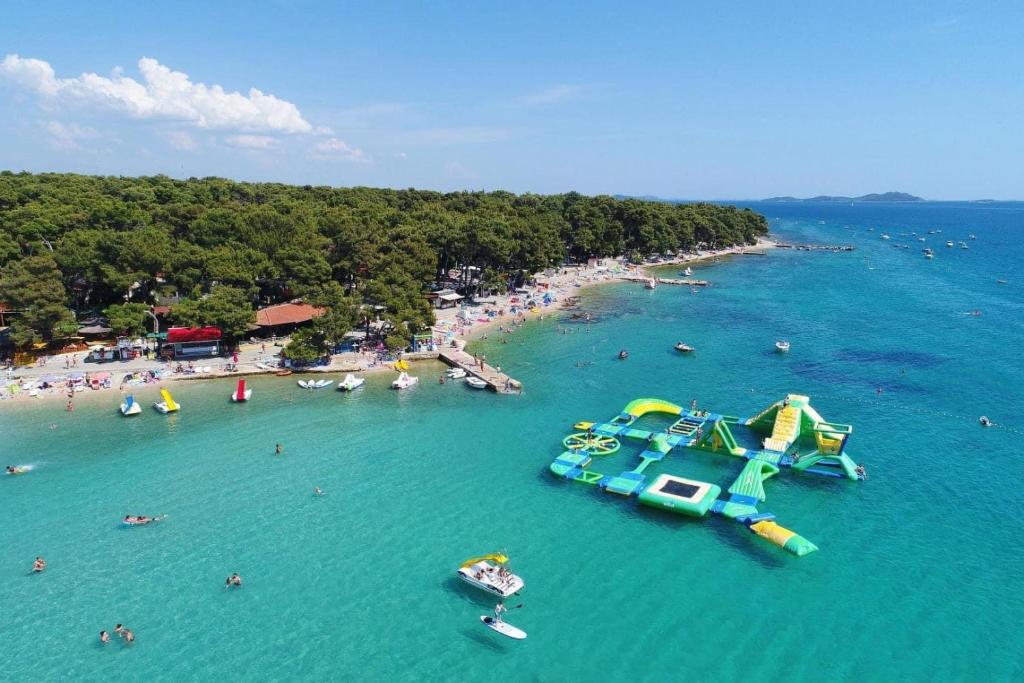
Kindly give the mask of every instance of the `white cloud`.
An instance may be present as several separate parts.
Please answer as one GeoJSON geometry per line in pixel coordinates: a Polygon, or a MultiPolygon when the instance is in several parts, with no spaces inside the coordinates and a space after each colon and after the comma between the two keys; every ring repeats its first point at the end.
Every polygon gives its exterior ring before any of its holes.
{"type": "Polygon", "coordinates": [[[166,131],[162,134],[167,143],[177,150],[186,151],[192,151],[198,148],[198,144],[192,136],[188,132],[179,130],[166,131]]]}
{"type": "Polygon", "coordinates": [[[124,75],[118,67],[107,77],[88,72],[73,78],[58,78],[53,68],[46,61],[9,54],[0,63],[0,76],[27,90],[33,91],[48,103],[87,104],[118,111],[139,119],[166,119],[190,122],[198,128],[237,130],[247,132],[308,133],[314,129],[303,117],[295,104],[251,88],[247,95],[226,91],[220,86],[192,82],[187,74],[172,70],[151,58],[143,57],[137,62],[142,82],[124,75]]]}
{"type": "Polygon", "coordinates": [[[562,84],[523,97],[519,99],[526,104],[536,105],[553,104],[573,99],[583,93],[587,87],[580,85],[573,85],[562,84]]]}
{"type": "Polygon", "coordinates": [[[370,162],[369,157],[360,149],[351,147],[343,140],[333,137],[314,145],[314,153],[316,157],[335,159],[354,162],[370,162]]]}
{"type": "Polygon", "coordinates": [[[451,178],[457,180],[475,180],[479,175],[472,169],[457,161],[452,161],[445,164],[444,170],[446,175],[451,178]]]}
{"type": "Polygon", "coordinates": [[[59,150],[74,150],[81,149],[81,141],[95,139],[100,135],[95,129],[81,126],[74,123],[63,123],[56,121],[51,121],[46,124],[45,128],[50,137],[49,143],[52,148],[59,150]]]}
{"type": "Polygon", "coordinates": [[[225,137],[225,142],[230,145],[236,147],[249,149],[266,150],[273,148],[279,143],[278,139],[269,136],[261,135],[242,134],[225,137]]]}

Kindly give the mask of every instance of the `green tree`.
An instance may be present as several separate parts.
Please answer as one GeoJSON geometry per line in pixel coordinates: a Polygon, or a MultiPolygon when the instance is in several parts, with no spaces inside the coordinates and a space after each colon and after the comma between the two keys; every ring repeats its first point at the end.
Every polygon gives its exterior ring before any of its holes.
{"type": "Polygon", "coordinates": [[[49,255],[28,257],[8,264],[0,275],[0,299],[16,312],[11,321],[11,338],[18,347],[27,347],[38,342],[49,342],[56,337],[72,335],[77,329],[73,314],[66,306],[66,294],[56,262],[49,255]]]}
{"type": "Polygon", "coordinates": [[[145,304],[133,303],[109,305],[104,311],[104,315],[107,317],[109,325],[114,332],[121,335],[136,337],[145,333],[145,324],[149,307],[145,304]]]}
{"type": "Polygon", "coordinates": [[[255,318],[255,312],[249,299],[245,292],[235,287],[221,285],[214,288],[211,293],[198,301],[189,299],[184,300],[172,307],[168,316],[176,323],[183,326],[215,326],[220,328],[225,338],[232,340],[242,338],[255,318]]]}

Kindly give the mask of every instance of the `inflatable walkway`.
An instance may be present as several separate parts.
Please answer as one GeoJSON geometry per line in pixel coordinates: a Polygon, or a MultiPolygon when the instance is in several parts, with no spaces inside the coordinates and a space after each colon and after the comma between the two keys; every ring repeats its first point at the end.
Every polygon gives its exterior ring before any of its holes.
{"type": "Polygon", "coordinates": [[[773,513],[759,511],[758,506],[766,500],[765,482],[785,469],[855,480],[860,479],[859,468],[844,451],[853,427],[825,421],[810,405],[808,397],[791,393],[747,420],[704,410],[686,410],[674,403],[654,398],[641,398],[628,403],[620,413],[607,422],[578,422],[573,426],[578,430],[563,439],[564,452],[551,463],[549,470],[558,477],[584,483],[624,497],[637,496],[640,504],[698,518],[713,513],[738,521],[758,537],[799,557],[817,550],[817,546],[800,535],[778,524],[773,513]],[[684,449],[696,449],[745,459],[744,465],[725,493],[718,485],[668,473],[648,474],[652,468],[661,466],[671,454],[684,449]],[[590,469],[596,460],[611,459],[620,451],[624,438],[642,444],[635,467],[610,476],[590,469]],[[641,429],[642,418],[650,414],[674,416],[678,419],[662,430],[641,429]],[[760,451],[741,446],[733,431],[739,427],[761,437],[760,451]]]}

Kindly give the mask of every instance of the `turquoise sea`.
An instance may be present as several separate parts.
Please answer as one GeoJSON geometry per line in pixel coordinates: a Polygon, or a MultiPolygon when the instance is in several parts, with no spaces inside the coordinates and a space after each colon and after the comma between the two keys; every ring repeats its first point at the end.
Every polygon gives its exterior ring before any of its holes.
{"type": "MultiPolygon", "coordinates": [[[[714,285],[694,295],[685,288],[617,284],[588,289],[582,305],[599,319],[588,328],[555,316],[530,322],[502,345],[495,334],[476,346],[526,385],[522,397],[505,397],[435,381],[440,365],[414,365],[422,384],[403,393],[386,390],[390,377],[374,377],[356,394],[301,391],[291,378],[255,378],[253,402],[233,406],[228,382],[176,383],[182,413],[167,418],[147,409],[138,419],[121,419],[113,400],[84,402],[70,415],[59,400],[18,408],[0,404],[1,464],[33,463],[34,472],[0,482],[0,681],[346,680],[563,681],[771,680],[776,681],[1021,680],[1024,676],[1021,642],[1024,401],[1023,204],[801,205],[755,204],[781,239],[856,244],[855,253],[770,252],[698,268],[714,285]],[[821,548],[805,558],[792,557],[724,518],[684,519],[549,474],[547,467],[574,421],[611,418],[633,397],[653,396],[747,416],[790,392],[807,394],[824,418],[855,425],[848,452],[867,467],[871,479],[858,483],[785,470],[767,483],[766,509],[821,548]],[[494,602],[452,578],[461,559],[504,548],[527,586],[507,620],[530,633],[526,642],[503,639],[477,622],[494,602]],[[136,644],[99,646],[96,635],[121,621],[135,631],[136,644]],[[159,526],[119,528],[123,514],[170,514],[159,526]],[[928,232],[937,258],[926,261],[912,232],[928,232]],[[242,590],[224,591],[223,578],[237,570],[246,581],[242,590]],[[694,357],[681,357],[670,348],[680,338],[698,348],[694,357]],[[39,553],[50,563],[45,574],[28,575],[39,553]],[[788,356],[773,352],[778,336],[793,342],[788,356]],[[969,251],[943,246],[973,234],[969,251]],[[982,414],[1000,426],[980,428],[982,414]]],[[[657,470],[728,484],[741,464],[726,456],[673,452],[657,470]]],[[[631,445],[599,469],[612,473],[632,466],[631,445]]]]}

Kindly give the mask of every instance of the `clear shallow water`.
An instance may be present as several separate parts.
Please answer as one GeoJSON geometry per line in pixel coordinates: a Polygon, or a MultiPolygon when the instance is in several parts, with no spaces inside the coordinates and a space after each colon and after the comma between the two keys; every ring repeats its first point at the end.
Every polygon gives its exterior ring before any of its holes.
{"type": "MultiPolygon", "coordinates": [[[[4,462],[36,464],[31,475],[0,480],[0,640],[14,656],[0,657],[0,680],[360,679],[365,680],[663,680],[677,678],[800,680],[1010,680],[1024,676],[1019,644],[1022,488],[1022,360],[1022,205],[760,205],[778,235],[794,239],[856,243],[854,254],[788,253],[734,259],[697,271],[715,286],[694,296],[684,288],[614,285],[591,289],[583,303],[601,319],[586,332],[558,334],[558,320],[533,321],[503,345],[492,338],[479,347],[528,387],[523,397],[504,397],[433,382],[441,366],[417,365],[423,383],[407,393],[386,391],[387,378],[374,378],[356,395],[301,391],[289,379],[254,379],[254,402],[232,406],[229,383],[175,384],[182,414],[122,420],[111,403],[83,404],[69,416],[60,402],[0,412],[4,462]],[[849,452],[869,467],[870,481],[860,484],[786,472],[768,482],[765,508],[822,548],[799,560],[761,541],[728,520],[681,518],[550,476],[546,469],[573,421],[609,418],[638,395],[702,404],[731,414],[748,415],[788,392],[806,393],[824,417],[856,426],[849,452]],[[451,579],[459,560],[505,547],[528,585],[509,621],[530,632],[524,643],[500,639],[476,621],[493,603],[451,579]],[[97,646],[96,633],[121,621],[136,630],[135,647],[97,646]],[[116,521],[125,514],[171,514],[160,526],[121,530],[116,521]],[[928,263],[908,231],[928,231],[937,259],[928,263]],[[234,570],[244,575],[244,589],[225,593],[222,579],[234,570]],[[699,348],[693,359],[670,351],[679,338],[699,348]],[[51,563],[44,575],[26,576],[37,553],[51,563]],[[793,341],[787,357],[772,352],[778,335],[793,341]],[[969,252],[941,246],[977,234],[969,252]],[[983,413],[1006,427],[984,430],[975,421],[983,413]],[[632,353],[625,363],[614,358],[622,346],[632,353]]],[[[728,483],[740,465],[726,456],[672,454],[658,470],[728,483]]],[[[626,447],[601,471],[625,470],[635,449],[626,447]]]]}

